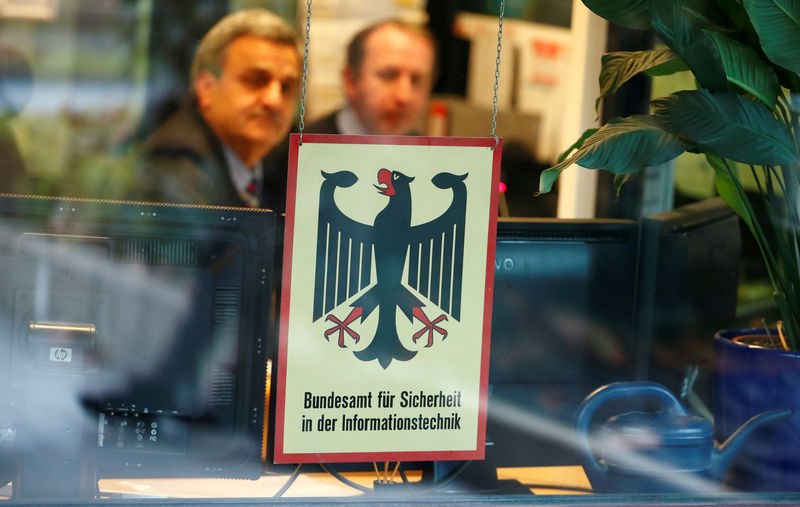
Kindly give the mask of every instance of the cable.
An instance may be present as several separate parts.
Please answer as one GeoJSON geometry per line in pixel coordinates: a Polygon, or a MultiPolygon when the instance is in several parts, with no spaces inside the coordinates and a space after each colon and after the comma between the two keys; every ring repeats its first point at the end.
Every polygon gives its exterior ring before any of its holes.
{"type": "Polygon", "coordinates": [[[336,471],[331,469],[327,468],[325,464],[321,463],[319,465],[323,470],[339,480],[340,481],[349,486],[360,491],[368,493],[372,493],[373,489],[362,486],[346,478],[336,471]]]}
{"type": "MultiPolygon", "coordinates": [[[[451,471],[439,482],[430,487],[415,491],[415,494],[424,494],[439,490],[457,478],[467,467],[472,461],[464,461],[456,468],[451,471]]],[[[325,471],[343,483],[353,488],[366,493],[373,493],[374,489],[362,486],[346,478],[336,471],[327,467],[322,462],[318,465],[325,471]]],[[[411,484],[408,480],[404,470],[401,469],[399,472],[404,484],[411,487],[411,484]]]]}
{"type": "Polygon", "coordinates": [[[281,487],[279,491],[275,493],[274,497],[280,497],[287,491],[300,475],[300,470],[302,466],[302,463],[297,465],[297,466],[285,484],[281,487]]]}

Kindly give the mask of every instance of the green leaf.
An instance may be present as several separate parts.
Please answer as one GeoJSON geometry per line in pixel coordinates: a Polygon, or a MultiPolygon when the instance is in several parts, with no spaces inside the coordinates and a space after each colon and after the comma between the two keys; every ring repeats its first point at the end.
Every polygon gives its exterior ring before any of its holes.
{"type": "Polygon", "coordinates": [[[775,118],[763,104],[747,100],[737,94],[727,93],[713,94],[706,90],[679,91],[678,93],[652,101],[653,114],[667,125],[669,129],[700,148],[704,152],[711,152],[726,158],[747,164],[760,165],[785,165],[798,160],[791,136],[785,125],[775,118]]]}
{"type": "Polygon", "coordinates": [[[599,78],[600,94],[595,104],[596,111],[602,98],[614,93],[626,82],[638,73],[680,60],[678,56],[670,49],[655,49],[643,51],[606,53],[602,57],[602,67],[599,78]]]}
{"type": "Polygon", "coordinates": [[[628,174],[637,172],[647,167],[660,164],[676,157],[686,149],[686,144],[668,130],[658,119],[648,115],[637,115],[629,117],[613,119],[588,138],[576,152],[556,165],[542,172],[540,179],[540,193],[549,192],[561,171],[576,163],[586,168],[603,169],[615,174],[628,174]]]}
{"type": "Polygon", "coordinates": [[[702,87],[715,91],[726,91],[728,87],[720,56],[706,33],[697,25],[693,24],[687,12],[683,8],[683,0],[660,1],[653,5],[652,29],[667,46],[679,55],[690,69],[702,87]]]}
{"type": "Polygon", "coordinates": [[[775,66],[774,69],[775,70],[781,85],[789,90],[793,93],[800,94],[800,75],[787,70],[779,66],[775,66]]]}
{"type": "Polygon", "coordinates": [[[735,30],[739,31],[749,25],[748,17],[741,0],[712,0],[716,6],[718,12],[723,14],[731,23],[735,30]]]}
{"type": "Polygon", "coordinates": [[[763,51],[772,62],[796,73],[800,73],[800,0],[744,0],[744,6],[760,39],[763,51]]]}
{"type": "Polygon", "coordinates": [[[735,1],[722,2],[725,4],[720,6],[715,0],[681,0],[682,9],[691,21],[693,25],[701,27],[717,32],[733,32],[737,24],[732,16],[744,14],[742,6],[735,1]]]}
{"type": "Polygon", "coordinates": [[[678,72],[684,72],[690,70],[686,63],[676,55],[676,58],[650,69],[644,70],[645,74],[652,77],[673,75],[678,72]]]}
{"type": "Polygon", "coordinates": [[[650,11],[653,0],[582,0],[585,6],[593,12],[603,18],[616,24],[632,28],[649,29],[651,16],[650,11]]]}
{"type": "Polygon", "coordinates": [[[779,90],[778,79],[771,65],[762,60],[752,48],[719,33],[707,32],[714,44],[720,56],[725,74],[729,83],[733,84],[753,95],[771,108],[774,108],[779,90]]]}
{"type": "Polygon", "coordinates": [[[615,175],[613,178],[613,185],[615,189],[616,198],[619,199],[621,192],[622,187],[630,178],[632,174],[624,174],[622,175],[615,175]]]}
{"type": "Polygon", "coordinates": [[[560,154],[557,160],[557,164],[561,162],[567,158],[571,152],[581,147],[585,141],[589,137],[599,130],[598,128],[591,128],[586,130],[576,142],[566,150],[560,154]]]}
{"type": "Polygon", "coordinates": [[[652,29],[665,45],[680,55],[682,55],[686,48],[690,45],[700,32],[700,30],[692,25],[682,11],[680,0],[674,0],[672,1],[655,3],[652,10],[652,19],[651,23],[652,29]]]}
{"type": "Polygon", "coordinates": [[[706,158],[709,163],[715,172],[716,178],[715,182],[717,191],[720,196],[745,222],[754,234],[752,220],[748,212],[748,208],[729,171],[724,160],[718,156],[713,154],[706,154],[706,158]]]}

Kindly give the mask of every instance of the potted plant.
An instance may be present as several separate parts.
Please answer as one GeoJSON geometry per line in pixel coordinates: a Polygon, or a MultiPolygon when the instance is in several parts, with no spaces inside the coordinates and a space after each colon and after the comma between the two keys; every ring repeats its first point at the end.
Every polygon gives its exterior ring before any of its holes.
{"type": "MultiPolygon", "coordinates": [[[[540,192],[548,192],[561,171],[574,164],[612,172],[617,191],[632,174],[675,158],[684,151],[703,154],[715,173],[717,191],[751,230],[763,257],[781,320],[771,334],[787,351],[739,347],[744,357],[728,357],[729,336],[725,332],[714,338],[727,346],[723,350],[715,344],[715,431],[720,439],[743,422],[741,418],[776,406],[764,406],[768,402],[800,408],[800,362],[796,352],[800,343],[800,109],[800,0],[581,0],[589,9],[612,23],[653,32],[666,48],[604,54],[600,78],[601,97],[615,93],[624,82],[642,72],[654,75],[691,71],[697,87],[652,100],[649,114],[612,119],[600,128],[587,130],[559,161],[540,175],[540,192]],[[758,370],[760,362],[749,355],[766,351],[782,356],[768,356],[764,372],[758,370]],[[742,182],[743,173],[755,179],[756,191],[746,191],[742,182]]],[[[800,416],[778,429],[773,428],[764,436],[778,444],[778,452],[766,450],[766,440],[755,439],[750,458],[754,474],[770,470],[788,477],[775,481],[761,477],[744,486],[768,489],[800,489],[800,416]],[[786,451],[778,462],[768,461],[780,451],[786,451]]]]}

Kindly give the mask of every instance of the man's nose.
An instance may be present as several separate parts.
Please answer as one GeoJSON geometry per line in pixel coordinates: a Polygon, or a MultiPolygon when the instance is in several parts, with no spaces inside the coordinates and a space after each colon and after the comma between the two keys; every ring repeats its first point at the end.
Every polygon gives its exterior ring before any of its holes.
{"type": "Polygon", "coordinates": [[[260,98],[262,105],[269,107],[277,107],[282,103],[283,93],[281,83],[276,80],[272,80],[264,86],[260,92],[260,98]]]}
{"type": "Polygon", "coordinates": [[[409,102],[412,99],[414,91],[414,87],[411,76],[405,75],[400,75],[396,80],[394,88],[395,98],[398,102],[405,103],[409,102]]]}

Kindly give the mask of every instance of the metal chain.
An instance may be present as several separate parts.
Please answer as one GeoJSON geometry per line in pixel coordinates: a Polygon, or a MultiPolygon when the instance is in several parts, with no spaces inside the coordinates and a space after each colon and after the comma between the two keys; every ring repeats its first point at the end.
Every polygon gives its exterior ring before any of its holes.
{"type": "Polygon", "coordinates": [[[497,45],[496,68],[495,73],[494,90],[492,110],[491,130],[491,134],[494,138],[495,142],[495,148],[499,145],[499,140],[495,132],[496,128],[497,105],[498,99],[498,94],[500,71],[501,57],[502,39],[504,12],[504,6],[505,0],[500,0],[499,23],[497,45]]]}
{"type": "Polygon", "coordinates": [[[302,139],[304,127],[305,106],[307,81],[308,61],[310,34],[311,10],[312,0],[307,0],[306,24],[305,31],[305,42],[303,62],[302,85],[300,107],[299,132],[300,135],[299,144],[302,145],[302,139]]]}

